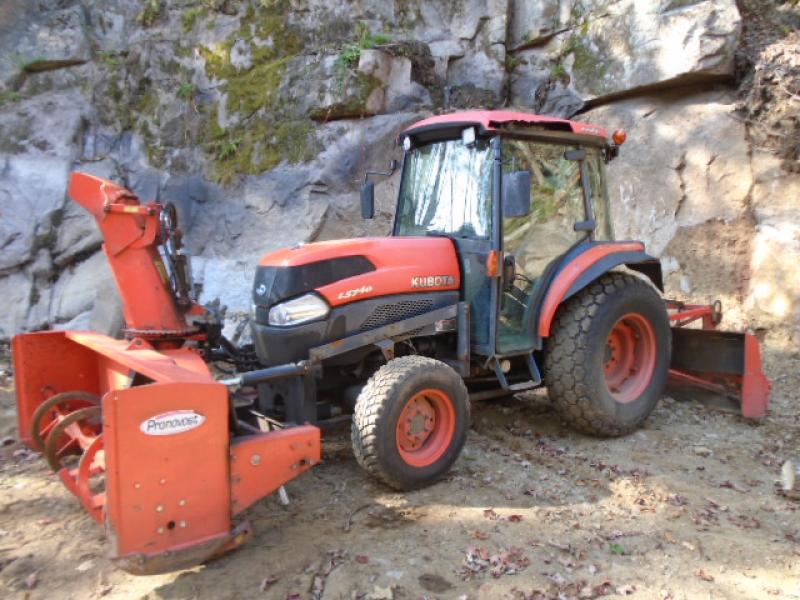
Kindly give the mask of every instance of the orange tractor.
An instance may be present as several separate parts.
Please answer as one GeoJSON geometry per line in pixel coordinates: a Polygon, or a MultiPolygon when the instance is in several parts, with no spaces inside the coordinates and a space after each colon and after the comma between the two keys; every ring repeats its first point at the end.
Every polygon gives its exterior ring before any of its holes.
{"type": "MultiPolygon", "coordinates": [[[[623,435],[639,427],[653,410],[670,378],[675,385],[699,387],[731,402],[748,418],[765,414],[770,386],[761,370],[758,341],[750,335],[715,331],[721,317],[719,306],[697,306],[664,300],[661,267],[639,241],[614,241],[604,166],[617,155],[625,136],[593,125],[517,112],[477,111],[438,116],[418,122],[397,137],[405,156],[392,236],[303,244],[263,256],[252,289],[252,345],[237,347],[224,338],[218,313],[195,302],[187,256],[182,254],[174,207],[153,202],[144,205],[131,192],[111,182],[81,173],[73,173],[69,194],[96,218],[124,305],[125,340],[81,330],[19,334],[13,342],[20,431],[107,532],[117,564],[133,573],[156,573],[192,565],[239,545],[248,535],[247,523],[233,524],[240,512],[320,461],[320,428],[350,421],[355,458],[370,473],[399,491],[420,488],[442,476],[458,457],[467,436],[471,401],[546,386],[555,409],[580,431],[603,436],[623,435]]],[[[374,216],[374,187],[366,176],[361,196],[362,217],[374,216]]]]}

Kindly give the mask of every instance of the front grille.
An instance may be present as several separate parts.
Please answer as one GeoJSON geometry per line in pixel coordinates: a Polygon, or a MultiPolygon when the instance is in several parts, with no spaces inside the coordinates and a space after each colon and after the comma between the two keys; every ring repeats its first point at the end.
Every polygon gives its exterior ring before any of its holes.
{"type": "Polygon", "coordinates": [[[413,300],[401,301],[394,303],[381,305],[376,308],[368,318],[364,321],[360,327],[360,331],[366,331],[392,323],[406,319],[431,311],[433,308],[433,300],[429,299],[421,299],[419,300],[413,300]]]}

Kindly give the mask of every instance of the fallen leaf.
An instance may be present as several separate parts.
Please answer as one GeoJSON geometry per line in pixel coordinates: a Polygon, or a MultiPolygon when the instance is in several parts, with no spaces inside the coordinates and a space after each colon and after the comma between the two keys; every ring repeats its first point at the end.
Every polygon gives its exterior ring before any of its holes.
{"type": "Polygon", "coordinates": [[[34,571],[34,572],[28,575],[25,579],[25,585],[26,589],[31,590],[37,586],[38,582],[38,571],[34,571]]]}
{"type": "Polygon", "coordinates": [[[633,585],[629,584],[625,584],[620,586],[617,586],[615,590],[617,594],[622,595],[630,595],[634,593],[636,589],[633,585]]]}
{"type": "Polygon", "coordinates": [[[89,570],[94,566],[92,560],[86,560],[79,564],[76,568],[77,571],[81,572],[85,572],[89,570]]]}
{"type": "Polygon", "coordinates": [[[748,493],[749,490],[733,482],[726,480],[719,484],[719,487],[731,489],[738,492],[743,493],[748,493]]]}
{"type": "Polygon", "coordinates": [[[515,523],[520,522],[523,520],[523,516],[518,514],[512,514],[507,517],[507,520],[515,523]]]}
{"type": "Polygon", "coordinates": [[[361,564],[368,564],[369,560],[368,556],[362,555],[356,555],[355,557],[355,561],[361,564]]]}
{"type": "Polygon", "coordinates": [[[394,592],[392,586],[389,586],[385,588],[380,587],[376,585],[372,592],[369,596],[370,600],[394,600],[394,592]]]}
{"type": "Polygon", "coordinates": [[[262,580],[260,586],[260,591],[264,591],[271,586],[281,579],[277,576],[273,575],[262,580]]]}
{"type": "Polygon", "coordinates": [[[704,581],[709,582],[713,582],[715,578],[711,575],[707,573],[702,569],[698,569],[695,573],[696,576],[704,581]]]}
{"type": "Polygon", "coordinates": [[[730,522],[739,527],[745,528],[754,529],[760,528],[760,523],[756,518],[745,515],[736,515],[729,518],[730,522]]]}
{"type": "Polygon", "coordinates": [[[488,533],[476,530],[473,534],[473,537],[478,540],[485,540],[489,538],[489,534],[488,533]]]}

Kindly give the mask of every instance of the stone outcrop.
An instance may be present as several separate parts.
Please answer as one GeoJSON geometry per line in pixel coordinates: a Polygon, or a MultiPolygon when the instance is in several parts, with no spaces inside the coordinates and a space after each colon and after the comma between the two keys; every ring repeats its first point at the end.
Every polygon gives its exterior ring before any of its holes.
{"type": "MultiPolygon", "coordinates": [[[[393,141],[402,127],[432,112],[472,106],[511,107],[585,119],[629,130],[629,140],[609,173],[618,237],[640,237],[663,262],[671,293],[705,299],[720,296],[752,327],[800,327],[800,267],[797,155],[790,144],[774,145],[771,131],[797,119],[797,113],[749,100],[744,112],[737,103],[737,58],[748,23],[734,0],[495,0],[441,1],[315,0],[163,1],[8,0],[0,9],[0,290],[8,305],[0,317],[0,338],[42,327],[90,327],[111,332],[119,328],[118,307],[94,222],[65,196],[69,171],[82,170],[120,181],[146,200],[171,201],[177,206],[203,303],[219,299],[229,307],[228,333],[238,334],[249,307],[250,278],[259,255],[282,246],[335,237],[385,234],[392,217],[398,174],[377,184],[377,219],[364,223],[358,218],[357,191],[365,170],[383,170],[390,159],[401,156],[393,141]],[[756,130],[751,123],[767,113],[772,121],[756,130]]],[[[756,84],[776,87],[798,64],[789,46],[765,52],[756,84]]]]}

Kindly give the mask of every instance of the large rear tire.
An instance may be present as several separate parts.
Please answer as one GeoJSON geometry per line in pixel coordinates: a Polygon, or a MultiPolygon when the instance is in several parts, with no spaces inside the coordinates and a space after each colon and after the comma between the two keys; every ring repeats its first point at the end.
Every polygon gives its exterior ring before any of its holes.
{"type": "Polygon", "coordinates": [[[665,304],[655,289],[640,278],[620,272],[611,272],[603,276],[569,300],[560,308],[546,347],[545,366],[545,380],[550,398],[559,414],[576,429],[589,434],[608,437],[624,435],[640,427],[652,412],[663,393],[667,378],[670,359],[671,336],[665,304]]]}
{"type": "Polygon", "coordinates": [[[441,361],[419,356],[405,356],[393,360],[380,368],[371,378],[358,396],[352,423],[351,436],[355,456],[358,462],[365,470],[391,487],[402,491],[422,488],[434,482],[450,469],[464,445],[469,425],[470,410],[468,392],[460,376],[450,367],[441,361]]]}

